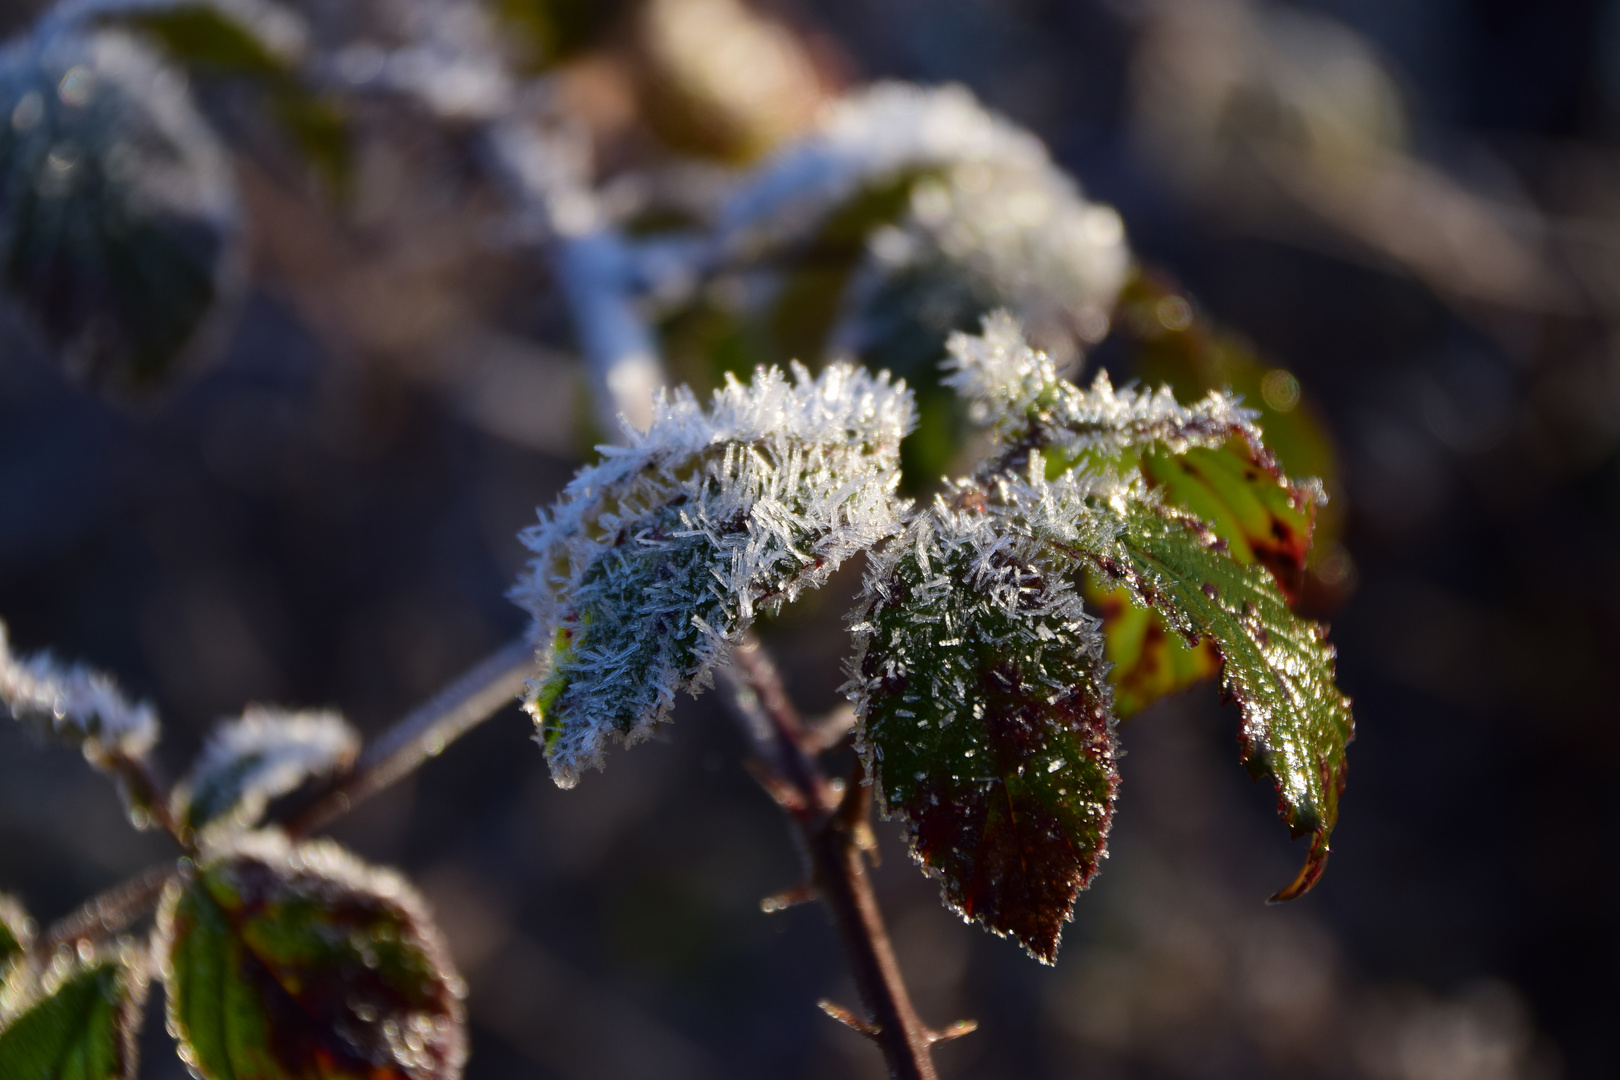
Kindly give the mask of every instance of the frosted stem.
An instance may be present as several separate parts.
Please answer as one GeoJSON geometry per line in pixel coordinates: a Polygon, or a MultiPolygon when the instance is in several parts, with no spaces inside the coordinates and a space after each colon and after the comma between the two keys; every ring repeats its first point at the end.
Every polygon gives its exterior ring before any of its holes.
{"type": "Polygon", "coordinates": [[[294,814],[283,826],[289,835],[302,835],[319,829],[373,795],[400,780],[517,698],[533,666],[533,648],[526,638],[509,643],[406,716],[366,748],[355,767],[309,805],[294,814]]]}

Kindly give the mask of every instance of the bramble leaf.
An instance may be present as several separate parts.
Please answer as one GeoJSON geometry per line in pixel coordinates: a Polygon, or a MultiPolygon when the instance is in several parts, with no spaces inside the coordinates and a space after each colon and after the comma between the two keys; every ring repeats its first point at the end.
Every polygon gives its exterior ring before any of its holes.
{"type": "Polygon", "coordinates": [[[1116,715],[1123,721],[1135,715],[1159,699],[1217,675],[1220,665],[1219,656],[1207,638],[1191,644],[1180,634],[1168,629],[1161,614],[1144,605],[1124,586],[1109,588],[1098,581],[1096,573],[1087,573],[1083,592],[1089,608],[1099,616],[1105,643],[1104,656],[1110,666],[1109,680],[1113,688],[1116,715]]]}
{"type": "Polygon", "coordinates": [[[863,721],[859,741],[888,813],[904,819],[913,855],[941,884],[946,904],[999,935],[1012,937],[1043,963],[1055,960],[1063,922],[1104,856],[1118,780],[1111,700],[1096,620],[1084,612],[1072,578],[1079,562],[1059,549],[1033,539],[987,509],[983,492],[964,487],[952,506],[940,501],[870,563],[865,584],[866,606],[854,627],[857,643],[849,687],[863,721]]]}
{"type": "Polygon", "coordinates": [[[82,961],[62,959],[47,974],[37,993],[25,995],[26,1003],[10,1016],[0,1016],[0,1076],[17,1080],[134,1080],[137,1062],[136,1034],[140,1023],[145,982],[118,957],[82,961]]]}
{"type": "Polygon", "coordinates": [[[532,683],[528,698],[557,783],[572,787],[583,768],[599,767],[610,739],[628,744],[644,739],[669,712],[677,690],[699,691],[760,609],[769,611],[824,582],[843,560],[898,531],[898,445],[911,420],[911,399],[904,386],[844,365],[831,365],[816,379],[797,366],[791,385],[777,370],[760,370],[749,387],[730,379],[705,412],[685,390],[660,403],[653,425],[627,448],[603,448],[604,461],[581,472],[540,525],[523,536],[537,556],[514,596],[534,613],[545,642],[544,677],[532,683]]]}
{"type": "Polygon", "coordinates": [[[118,390],[145,391],[166,380],[183,358],[198,351],[206,321],[233,280],[240,219],[228,155],[188,99],[184,81],[127,32],[109,29],[83,34],[63,29],[23,39],[0,52],[0,114],[11,121],[0,126],[0,281],[32,316],[71,374],[118,390]]]}
{"type": "Polygon", "coordinates": [[[1243,712],[1240,739],[1243,761],[1253,775],[1270,775],[1278,789],[1280,814],[1295,835],[1313,835],[1306,863],[1295,880],[1271,899],[1288,900],[1307,892],[1323,871],[1345,776],[1345,750],[1355,731],[1349,702],[1334,684],[1334,651],[1320,626],[1294,615],[1270,574],[1257,565],[1241,566],[1205,524],[1183,513],[1116,496],[1111,508],[1121,525],[1115,550],[1096,555],[1097,566],[1108,576],[1124,584],[1189,640],[1209,639],[1221,658],[1222,687],[1243,712]]]}
{"type": "Polygon", "coordinates": [[[194,833],[216,823],[246,828],[260,820],[270,800],[293,791],[312,777],[334,773],[352,764],[359,750],[360,736],[336,713],[289,712],[251,705],[241,717],[218,726],[208,739],[189,777],[175,791],[173,817],[194,833]]]}
{"type": "Polygon", "coordinates": [[[445,1080],[460,1076],[466,1053],[462,984],[420,898],[400,876],[366,866],[329,841],[292,845],[278,834],[247,835],[170,889],[160,913],[160,939],[167,956],[168,1024],[190,1069],[204,1080],[445,1080]]]}

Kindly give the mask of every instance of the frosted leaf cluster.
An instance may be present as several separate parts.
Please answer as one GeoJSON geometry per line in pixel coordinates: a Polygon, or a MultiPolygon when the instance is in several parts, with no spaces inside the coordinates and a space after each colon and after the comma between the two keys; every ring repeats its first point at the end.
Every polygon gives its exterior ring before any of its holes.
{"type": "Polygon", "coordinates": [[[912,401],[904,384],[845,365],[831,365],[816,378],[795,364],[791,381],[776,369],[758,371],[750,386],[729,378],[706,411],[685,388],[660,398],[648,432],[627,431],[628,447],[602,447],[603,461],[579,473],[550,512],[522,537],[537,556],[513,595],[537,618],[546,675],[531,684],[528,700],[558,783],[571,787],[585,767],[599,766],[608,741],[638,742],[667,716],[678,690],[698,690],[755,616],[821,584],[848,557],[899,531],[903,503],[896,500],[899,442],[912,423],[912,401]]]}
{"type": "Polygon", "coordinates": [[[110,676],[76,664],[64,667],[46,653],[20,659],[11,652],[5,625],[0,622],[0,700],[17,720],[33,723],[63,739],[82,746],[87,757],[99,762],[113,757],[138,758],[146,754],[159,738],[159,723],[154,710],[147,703],[133,704],[124,697],[110,676]]]}
{"type": "Polygon", "coordinates": [[[244,826],[261,818],[270,800],[293,791],[311,777],[339,772],[353,764],[360,746],[360,736],[340,715],[330,712],[294,712],[252,705],[241,717],[221,724],[212,732],[184,784],[175,792],[175,817],[195,831],[219,821],[244,826]]]}
{"type": "Polygon", "coordinates": [[[1029,346],[1016,320],[1002,310],[985,317],[981,335],[955,333],[949,338],[945,380],[968,402],[973,420],[992,429],[1002,441],[1011,443],[1033,436],[1037,442],[1072,456],[1089,451],[1107,455],[1152,442],[1161,442],[1174,454],[1195,446],[1217,447],[1236,434],[1258,448],[1261,441],[1256,412],[1242,407],[1234,397],[1214,390],[1191,406],[1180,405],[1167,385],[1151,393],[1128,387],[1115,390],[1105,372],[1099,371],[1090,389],[1082,389],[1058,375],[1056,365],[1047,355],[1029,346]]]}

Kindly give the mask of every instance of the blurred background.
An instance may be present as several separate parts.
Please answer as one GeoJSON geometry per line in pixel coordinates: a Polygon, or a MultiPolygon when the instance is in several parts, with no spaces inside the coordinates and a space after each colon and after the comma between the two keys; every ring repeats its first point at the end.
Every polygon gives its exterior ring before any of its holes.
{"type": "MultiPolygon", "coordinates": [[[[699,218],[715,179],[807,131],[825,102],[872,79],[958,84],[1039,138],[1092,199],[1118,208],[1130,246],[1157,283],[1233,334],[1238,360],[1202,374],[1105,341],[1085,362],[1114,373],[1232,384],[1301,426],[1334,495],[1312,612],[1329,620],[1359,725],[1330,869],[1313,894],[1282,908],[1262,904],[1304,856],[1236,761],[1236,712],[1203,685],[1130,721],[1112,856],[1080,903],[1053,969],[951,916],[884,826],[879,892],[925,1021],[979,1020],[980,1031],[937,1051],[945,1077],[1519,1079],[1611,1077],[1620,1069],[1620,716],[1614,689],[1620,618],[1620,4],[1609,0],[1246,3],[1241,0],[495,0],[516,70],[536,73],[593,141],[601,200],[634,232],[699,218]]],[[[113,388],[26,305],[0,313],[0,607],[15,646],[93,662],[163,712],[165,765],[179,774],[211,723],[253,701],[336,707],[370,735],[525,627],[505,593],[524,563],[517,535],[604,437],[558,281],[517,231],[456,113],[483,92],[476,73],[433,85],[463,104],[407,108],[373,94],[341,98],[342,151],[321,154],[320,126],[265,123],[264,89],[204,73],[190,83],[208,121],[228,134],[237,203],[219,310],[186,374],[154,392],[113,388]]],[[[788,826],[739,764],[743,745],[713,697],[682,703],[664,735],[560,792],[515,705],[333,831],[363,857],[404,867],[435,906],[471,990],[471,1078],[879,1077],[878,1052],[813,1007],[818,996],[856,1003],[831,930],[814,904],[767,916],[758,901],[797,881],[788,826]]],[[[48,921],[171,850],[162,838],[126,828],[113,790],[77,758],[0,725],[0,884],[48,921]]],[[[305,0],[298,8],[311,48],[337,48],[342,77],[363,84],[375,53],[425,21],[441,36],[480,32],[450,0],[305,0]]],[[[853,568],[765,631],[806,711],[835,706],[853,568]]],[[[765,339],[715,319],[717,304],[658,324],[672,370],[701,385],[720,370],[798,354],[793,325],[765,339]]],[[[144,1036],[143,1079],[184,1076],[157,1022],[144,1036]]],[[[8,0],[0,34],[26,34],[44,4],[8,0]]],[[[1186,322],[1159,303],[1164,330],[1186,322]]]]}

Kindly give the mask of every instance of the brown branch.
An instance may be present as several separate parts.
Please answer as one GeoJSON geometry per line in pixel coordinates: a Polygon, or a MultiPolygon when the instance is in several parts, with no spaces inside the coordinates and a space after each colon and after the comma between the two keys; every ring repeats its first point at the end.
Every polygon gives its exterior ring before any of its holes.
{"type": "Polygon", "coordinates": [[[821,1005],[830,1014],[873,1038],[883,1050],[892,1077],[898,1080],[938,1080],[929,1049],[941,1037],[920,1022],[907,991],[875,896],[864,853],[872,795],[860,767],[841,795],[816,763],[812,744],[772,662],[756,639],[750,637],[733,652],[731,667],[721,669],[740,723],[751,742],[758,770],[766,774],[768,791],[788,790],[791,798],[777,798],[797,830],[808,866],[810,885],[830,911],[868,1016],[861,1019],[828,1002],[821,1005]]]}
{"type": "MultiPolygon", "coordinates": [[[[283,824],[289,835],[301,835],[322,827],[364,800],[403,778],[514,699],[531,669],[532,649],[524,639],[511,643],[479,664],[428,702],[412,711],[366,749],[357,766],[283,824]]],[[[101,894],[52,926],[30,952],[35,958],[45,959],[62,946],[81,941],[97,941],[119,932],[154,910],[178,865],[171,863],[157,865],[101,894]]],[[[173,831],[164,785],[140,760],[123,759],[108,764],[154,808],[153,818],[173,831]]]]}
{"type": "Polygon", "coordinates": [[[289,836],[299,836],[318,830],[372,796],[405,777],[516,698],[533,668],[533,648],[525,638],[512,642],[478,664],[429,701],[412,711],[366,748],[354,768],[334,782],[327,790],[282,823],[289,836]]]}
{"type": "Polygon", "coordinates": [[[84,941],[98,941],[122,931],[154,910],[166,886],[178,871],[178,863],[170,862],[153,866],[90,900],[74,912],[55,923],[43,934],[30,951],[30,957],[44,964],[58,949],[84,941]]]}

